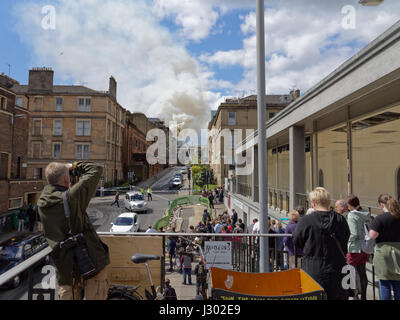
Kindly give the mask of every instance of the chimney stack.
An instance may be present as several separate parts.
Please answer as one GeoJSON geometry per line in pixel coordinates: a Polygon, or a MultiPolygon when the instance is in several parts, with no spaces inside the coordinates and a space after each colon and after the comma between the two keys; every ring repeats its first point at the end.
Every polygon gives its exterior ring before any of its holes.
{"type": "Polygon", "coordinates": [[[29,75],[28,90],[31,92],[51,92],[53,88],[54,72],[51,68],[33,68],[29,71],[29,75]]]}
{"type": "Polygon", "coordinates": [[[117,99],[117,83],[114,77],[112,76],[110,77],[109,86],[109,91],[110,95],[116,99],[117,99]]]}

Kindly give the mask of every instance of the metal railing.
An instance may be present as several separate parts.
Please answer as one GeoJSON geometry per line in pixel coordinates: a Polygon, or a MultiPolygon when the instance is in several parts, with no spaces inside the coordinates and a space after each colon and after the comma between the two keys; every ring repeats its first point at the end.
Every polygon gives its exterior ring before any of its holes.
{"type": "MultiPolygon", "coordinates": [[[[292,237],[292,234],[259,234],[237,233],[227,233],[223,234],[219,233],[162,233],[120,233],[98,232],[98,236],[117,236],[138,237],[142,236],[147,237],[151,236],[159,237],[163,237],[163,242],[164,252],[162,257],[162,274],[165,275],[166,266],[165,262],[165,258],[167,254],[167,248],[166,243],[167,237],[181,237],[185,239],[193,240],[197,237],[205,241],[232,241],[232,270],[242,272],[255,273],[259,272],[259,243],[258,239],[261,237],[268,237],[270,241],[274,241],[274,244],[269,246],[270,254],[270,272],[277,272],[301,267],[300,262],[301,257],[297,256],[297,251],[295,246],[292,247],[295,254],[291,259],[288,251],[283,247],[278,245],[278,239],[285,237],[292,237]]],[[[0,276],[0,285],[5,284],[24,271],[29,270],[31,274],[34,266],[53,251],[48,247],[0,276]]],[[[373,298],[375,301],[375,278],[374,269],[372,265],[372,272],[373,280],[368,282],[373,288],[373,298]]],[[[202,250],[199,250],[198,257],[203,255],[202,250]]],[[[28,290],[32,293],[32,287],[28,290]]],[[[133,255],[139,252],[132,252],[133,255]]]]}
{"type": "Polygon", "coordinates": [[[10,281],[23,272],[29,269],[35,265],[40,261],[50,254],[53,250],[49,247],[46,247],[46,248],[19,264],[15,267],[11,269],[0,275],[0,286],[5,284],[10,281]]]}

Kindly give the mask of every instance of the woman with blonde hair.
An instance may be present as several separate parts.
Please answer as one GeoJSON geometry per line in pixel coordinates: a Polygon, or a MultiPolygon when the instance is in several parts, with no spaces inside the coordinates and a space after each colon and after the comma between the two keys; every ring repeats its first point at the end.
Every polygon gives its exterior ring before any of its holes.
{"type": "Polygon", "coordinates": [[[344,254],[347,250],[347,243],[350,235],[350,231],[347,223],[344,217],[329,209],[331,201],[329,192],[325,189],[320,187],[310,192],[309,196],[314,212],[300,219],[293,233],[293,241],[296,248],[302,249],[302,269],[324,288],[328,300],[348,300],[347,292],[342,286],[343,277],[342,270],[346,264],[346,260],[344,254]]]}

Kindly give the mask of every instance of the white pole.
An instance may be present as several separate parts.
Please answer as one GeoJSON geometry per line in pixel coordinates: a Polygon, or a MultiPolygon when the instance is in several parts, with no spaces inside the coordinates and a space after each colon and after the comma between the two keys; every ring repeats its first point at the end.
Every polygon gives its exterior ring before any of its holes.
{"type": "MultiPolygon", "coordinates": [[[[267,154],[266,125],[265,94],[266,90],[265,71],[265,41],[264,0],[257,0],[256,16],[257,18],[257,36],[257,72],[258,94],[258,107],[258,155],[259,203],[260,213],[259,217],[260,229],[260,233],[264,234],[268,233],[268,219],[267,196],[267,186],[268,182],[267,167],[267,154]]],[[[269,272],[269,248],[268,237],[260,237],[260,272],[263,273],[269,272]]]]}

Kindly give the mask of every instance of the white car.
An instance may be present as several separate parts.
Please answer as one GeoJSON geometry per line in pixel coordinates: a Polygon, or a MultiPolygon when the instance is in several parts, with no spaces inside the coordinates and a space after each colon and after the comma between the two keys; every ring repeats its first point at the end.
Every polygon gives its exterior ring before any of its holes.
{"type": "Polygon", "coordinates": [[[174,178],[172,182],[172,186],[175,187],[180,187],[182,186],[182,182],[180,178],[174,178]]]}
{"type": "Polygon", "coordinates": [[[112,228],[111,226],[110,232],[114,233],[118,233],[137,232],[139,228],[139,226],[138,217],[136,213],[128,212],[130,213],[124,213],[118,216],[114,222],[112,224],[112,228]]]}
{"type": "Polygon", "coordinates": [[[186,168],[182,168],[180,171],[181,174],[187,174],[187,169],[186,168]]]}
{"type": "Polygon", "coordinates": [[[147,203],[144,198],[143,194],[137,191],[133,191],[135,192],[130,192],[126,193],[124,203],[125,208],[130,211],[135,212],[145,212],[148,210],[147,203]]]}

